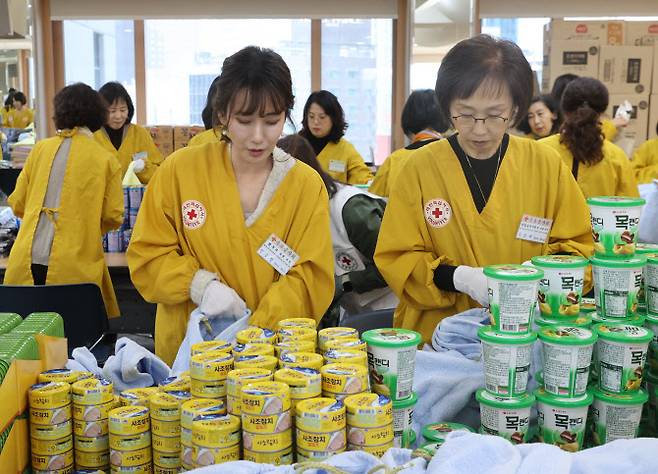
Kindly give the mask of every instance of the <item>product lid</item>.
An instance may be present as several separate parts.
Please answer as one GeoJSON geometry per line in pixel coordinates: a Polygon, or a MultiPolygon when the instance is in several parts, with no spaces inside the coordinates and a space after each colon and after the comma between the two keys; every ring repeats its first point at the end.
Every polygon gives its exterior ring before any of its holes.
{"type": "Polygon", "coordinates": [[[476,395],[476,399],[481,403],[496,408],[504,408],[508,409],[513,408],[527,408],[532,406],[535,402],[535,396],[531,394],[524,394],[518,397],[506,398],[499,397],[486,391],[486,390],[482,388],[477,390],[476,395]]]}
{"type": "Polygon", "coordinates": [[[656,253],[646,253],[645,255],[647,258],[647,263],[654,264],[658,264],[658,251],[654,252],[656,253]]]}
{"type": "Polygon", "coordinates": [[[399,409],[403,409],[415,406],[418,400],[417,394],[412,391],[411,396],[405,399],[401,400],[393,401],[393,409],[395,410],[399,409]]]}
{"type": "Polygon", "coordinates": [[[580,311],[583,313],[590,313],[595,311],[596,309],[595,298],[583,298],[585,297],[581,298],[580,311]]]}
{"type": "Polygon", "coordinates": [[[606,268],[635,268],[644,266],[646,263],[646,257],[641,255],[637,255],[634,257],[619,259],[610,259],[598,257],[593,257],[589,260],[593,265],[606,268]]]}
{"type": "Polygon", "coordinates": [[[599,197],[593,197],[587,198],[587,204],[592,206],[611,207],[631,207],[642,206],[646,204],[646,200],[639,198],[635,198],[615,196],[601,196],[599,197]]]}
{"type": "Polygon", "coordinates": [[[449,432],[456,431],[462,431],[475,432],[472,428],[464,424],[448,422],[439,422],[426,425],[422,428],[422,434],[425,440],[443,443],[449,432]]]}
{"type": "Polygon", "coordinates": [[[531,259],[532,264],[536,266],[550,268],[580,268],[585,267],[590,263],[585,257],[570,255],[547,255],[545,256],[536,256],[531,259]]]}
{"type": "Polygon", "coordinates": [[[541,315],[535,315],[535,323],[540,327],[565,325],[570,326],[586,328],[590,327],[592,323],[592,318],[591,314],[587,313],[582,313],[576,317],[561,317],[557,319],[546,318],[541,315]]]}
{"type": "Polygon", "coordinates": [[[643,327],[627,324],[616,324],[605,323],[593,326],[595,331],[601,339],[619,342],[624,342],[643,343],[651,341],[653,337],[653,332],[643,327]]]}
{"type": "Polygon", "coordinates": [[[646,403],[648,401],[649,397],[648,393],[641,389],[636,392],[626,393],[620,394],[616,393],[612,393],[595,388],[593,391],[593,395],[595,399],[606,402],[619,405],[637,405],[646,403]]]}
{"type": "Polygon", "coordinates": [[[516,345],[532,344],[537,338],[537,334],[533,332],[525,333],[527,334],[499,333],[491,326],[481,326],[478,331],[478,335],[481,340],[485,342],[495,344],[516,345]]]}
{"type": "Polygon", "coordinates": [[[641,326],[644,324],[646,316],[642,314],[638,314],[632,317],[620,318],[611,318],[600,316],[597,311],[592,314],[592,322],[595,324],[599,323],[614,324],[627,324],[637,326],[641,326]]]}
{"type": "Polygon", "coordinates": [[[639,242],[636,245],[635,250],[636,254],[643,254],[658,253],[658,244],[639,242]]]}
{"type": "Polygon", "coordinates": [[[362,339],[369,345],[385,347],[410,347],[419,345],[422,341],[421,335],[417,332],[410,330],[398,328],[381,328],[367,331],[362,334],[362,339]]]}
{"type": "Polygon", "coordinates": [[[538,333],[539,339],[543,341],[566,345],[589,345],[594,343],[598,336],[586,328],[571,326],[560,325],[558,326],[542,327],[538,333]]]}
{"type": "Polygon", "coordinates": [[[501,264],[484,267],[483,271],[486,276],[497,279],[509,281],[533,281],[540,280],[544,275],[543,270],[529,265],[507,264],[501,264]]]}
{"type": "Polygon", "coordinates": [[[548,405],[567,408],[572,408],[588,406],[593,402],[593,396],[591,391],[586,391],[586,393],[580,396],[570,398],[558,397],[545,391],[544,388],[539,388],[534,391],[534,394],[538,402],[544,403],[548,405]]]}

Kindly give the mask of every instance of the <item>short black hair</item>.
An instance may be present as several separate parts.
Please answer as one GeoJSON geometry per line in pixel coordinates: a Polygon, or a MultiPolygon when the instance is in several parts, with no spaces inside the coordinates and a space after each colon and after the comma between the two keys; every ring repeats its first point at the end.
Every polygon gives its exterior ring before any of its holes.
{"type": "MultiPolygon", "coordinates": [[[[542,102],[549,110],[553,114],[557,117],[554,119],[550,134],[558,133],[560,122],[560,112],[558,104],[550,94],[544,94],[542,95],[533,97],[530,102],[528,108],[538,102],[542,102]]],[[[532,130],[526,113],[521,119],[516,128],[526,134],[530,134],[532,130]]]]}
{"type": "Polygon", "coordinates": [[[19,91],[15,91],[13,95],[13,100],[21,102],[23,105],[27,104],[27,99],[24,93],[19,91]]]}
{"type": "Polygon", "coordinates": [[[566,73],[559,76],[555,79],[551,92],[551,94],[556,102],[560,104],[565,90],[568,84],[579,77],[578,75],[570,73],[566,73]]]}
{"type": "Polygon", "coordinates": [[[107,115],[107,110],[105,102],[99,94],[89,86],[83,83],[76,83],[65,87],[58,92],[54,99],[54,120],[56,128],[60,130],[65,129],[71,129],[75,127],[87,127],[93,132],[99,129],[105,124],[107,115]]]}
{"type": "Polygon", "coordinates": [[[16,91],[14,88],[9,88],[7,96],[4,102],[4,105],[7,110],[12,107],[13,107],[13,97],[16,91]]]}
{"type": "Polygon", "coordinates": [[[414,90],[408,98],[403,108],[401,116],[401,126],[405,135],[411,135],[416,134],[426,129],[431,129],[435,131],[445,131],[445,127],[442,126],[438,105],[438,100],[435,91],[431,89],[424,89],[422,90],[414,90]]]}
{"type": "Polygon", "coordinates": [[[105,84],[100,88],[98,92],[106,102],[108,108],[118,100],[122,100],[126,103],[128,110],[128,115],[126,120],[126,124],[131,122],[135,111],[132,100],[128,92],[122,84],[113,81],[105,84]]]}
{"type": "Polygon", "coordinates": [[[511,126],[516,125],[527,108],[534,89],[534,77],[530,66],[521,49],[512,41],[496,39],[488,35],[480,35],[460,41],[445,56],[439,68],[435,90],[438,97],[439,107],[442,119],[447,123],[452,123],[450,111],[450,106],[453,100],[470,97],[484,81],[493,81],[507,86],[516,110],[511,126]]]}
{"type": "Polygon", "coordinates": [[[277,141],[277,146],[298,160],[308,165],[312,168],[319,174],[323,181],[327,190],[330,199],[334,196],[337,191],[337,187],[335,181],[328,173],[324,171],[317,159],[317,156],[312,146],[307,139],[298,134],[293,134],[284,136],[277,141]]]}
{"type": "Polygon", "coordinates": [[[220,76],[217,76],[212,82],[210,86],[207,94],[207,98],[205,106],[201,114],[202,121],[206,130],[212,129],[218,123],[218,119],[213,113],[213,108],[212,104],[214,96],[217,90],[217,85],[219,81],[220,76]]]}
{"type": "Polygon", "coordinates": [[[267,112],[266,108],[269,104],[277,114],[283,112],[289,121],[294,103],[294,95],[292,89],[292,81],[289,68],[281,56],[272,50],[255,46],[249,46],[228,57],[224,60],[221,73],[216,84],[217,90],[213,97],[212,103],[213,113],[218,121],[220,115],[224,115],[230,121],[229,112],[237,112],[248,115],[258,112],[263,115],[267,112]],[[244,102],[238,105],[239,110],[231,110],[236,106],[235,101],[239,93],[245,91],[244,102]]]}
{"type": "Polygon", "coordinates": [[[311,93],[307,100],[303,110],[302,129],[300,133],[304,137],[309,138],[314,137],[308,127],[308,115],[310,106],[314,103],[322,108],[332,121],[332,128],[327,137],[331,141],[337,143],[343,137],[348,126],[345,120],[345,115],[342,107],[339,102],[337,97],[332,93],[326,90],[319,90],[311,93]]]}

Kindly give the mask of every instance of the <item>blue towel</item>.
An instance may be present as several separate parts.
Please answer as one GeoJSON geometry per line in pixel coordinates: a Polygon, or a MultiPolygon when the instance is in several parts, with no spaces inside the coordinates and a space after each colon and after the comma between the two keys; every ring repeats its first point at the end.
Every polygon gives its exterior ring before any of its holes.
{"type": "Polygon", "coordinates": [[[125,336],[116,341],[115,350],[115,355],[109,357],[103,368],[103,376],[113,382],[115,391],[119,392],[128,389],[148,387],[159,384],[163,380],[170,375],[170,368],[157,356],[140,345],[125,336]]]}
{"type": "Polygon", "coordinates": [[[69,359],[65,368],[76,371],[88,371],[98,376],[102,376],[102,369],[98,367],[98,363],[94,355],[90,352],[88,348],[83,346],[73,349],[72,354],[72,359],[69,359]]]}
{"type": "Polygon", "coordinates": [[[479,360],[481,352],[481,346],[477,331],[484,325],[489,324],[490,318],[489,312],[485,309],[481,308],[476,308],[442,320],[433,333],[432,342],[432,348],[438,352],[444,352],[454,350],[458,351],[469,359],[479,360]]]}

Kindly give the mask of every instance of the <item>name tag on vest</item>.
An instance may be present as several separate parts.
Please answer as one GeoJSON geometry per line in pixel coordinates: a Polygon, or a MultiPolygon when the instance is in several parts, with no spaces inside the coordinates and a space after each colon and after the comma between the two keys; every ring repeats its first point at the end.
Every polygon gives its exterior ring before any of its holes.
{"type": "Polygon", "coordinates": [[[346,163],[342,161],[338,160],[330,160],[329,163],[329,171],[332,172],[342,173],[346,171],[346,163]]]}
{"type": "Polygon", "coordinates": [[[257,253],[277,271],[282,275],[288,274],[288,272],[299,259],[299,255],[284,242],[274,234],[271,234],[261,247],[258,249],[257,253]]]}
{"type": "Polygon", "coordinates": [[[551,229],[553,220],[529,215],[525,214],[522,218],[517,231],[516,238],[520,240],[524,240],[537,243],[544,243],[546,242],[551,229]]]}

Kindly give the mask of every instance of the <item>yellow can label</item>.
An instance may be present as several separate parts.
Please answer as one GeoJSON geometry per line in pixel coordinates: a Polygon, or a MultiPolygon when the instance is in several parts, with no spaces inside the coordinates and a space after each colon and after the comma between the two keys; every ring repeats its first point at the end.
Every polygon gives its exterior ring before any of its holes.
{"type": "Polygon", "coordinates": [[[393,409],[391,400],[386,396],[370,393],[349,396],[345,399],[345,403],[347,414],[347,423],[349,426],[369,428],[372,427],[378,427],[392,425],[393,419],[393,409]]]}
{"type": "Polygon", "coordinates": [[[393,447],[393,441],[382,445],[376,446],[360,446],[348,444],[348,450],[353,451],[364,451],[373,455],[378,458],[381,458],[385,454],[387,450],[393,447]]]}
{"type": "Polygon", "coordinates": [[[73,431],[76,436],[89,437],[95,437],[107,435],[109,432],[108,421],[107,419],[90,422],[86,422],[73,419],[73,431]]]}
{"type": "Polygon", "coordinates": [[[356,446],[373,446],[385,444],[393,441],[393,426],[391,424],[377,428],[364,428],[348,426],[347,430],[349,443],[356,446]]]}
{"type": "Polygon", "coordinates": [[[50,456],[32,453],[32,468],[39,470],[46,470],[51,471],[53,470],[64,469],[69,466],[73,465],[74,459],[74,454],[72,449],[64,453],[50,456]]]}
{"type": "Polygon", "coordinates": [[[280,329],[279,330],[277,335],[278,337],[278,341],[297,340],[307,340],[311,341],[315,343],[317,336],[317,332],[315,328],[301,327],[285,327],[280,329]]]}
{"type": "Polygon", "coordinates": [[[39,374],[37,379],[38,383],[53,382],[65,382],[71,384],[77,381],[94,376],[89,372],[75,371],[64,368],[62,369],[54,369],[43,372],[39,374]]]}
{"type": "Polygon", "coordinates": [[[170,392],[160,392],[151,396],[150,401],[150,411],[152,420],[169,421],[180,421],[180,407],[184,401],[191,400],[191,393],[186,391],[172,391],[170,392]]]}
{"type": "Polygon", "coordinates": [[[245,448],[243,452],[243,459],[252,462],[265,464],[284,465],[291,465],[293,460],[292,448],[287,448],[281,451],[272,453],[268,452],[256,452],[245,448]]]}
{"type": "Polygon", "coordinates": [[[143,406],[148,407],[149,403],[150,397],[156,393],[160,392],[160,389],[157,387],[149,387],[145,388],[129,389],[121,392],[120,397],[121,404],[124,406],[143,406]]]}
{"type": "Polygon", "coordinates": [[[152,462],[149,462],[139,466],[117,466],[111,465],[110,470],[110,474],[152,474],[153,470],[152,466],[152,462]]]}
{"type": "Polygon", "coordinates": [[[241,397],[241,388],[243,384],[253,383],[259,381],[272,381],[272,373],[270,370],[261,368],[246,368],[244,369],[236,369],[229,372],[227,379],[227,392],[228,396],[241,397]]]}
{"type": "Polygon", "coordinates": [[[114,400],[109,402],[97,405],[85,405],[73,404],[72,411],[74,419],[82,421],[96,421],[104,419],[107,419],[111,410],[117,407],[117,405],[114,400]]]}
{"type": "Polygon", "coordinates": [[[133,435],[121,436],[112,434],[110,437],[110,448],[114,450],[123,451],[132,451],[142,449],[151,446],[151,433],[148,431],[133,435]]]}
{"type": "Polygon", "coordinates": [[[358,350],[363,352],[367,352],[367,346],[366,342],[359,339],[352,339],[349,338],[345,339],[338,339],[330,340],[325,343],[325,352],[333,349],[348,350],[358,350]]]}
{"type": "Polygon", "coordinates": [[[287,318],[277,322],[277,331],[283,328],[294,327],[302,327],[311,329],[316,331],[317,323],[314,319],[310,318],[287,318]]]}
{"type": "Polygon", "coordinates": [[[127,451],[122,451],[111,449],[110,452],[110,462],[112,466],[119,467],[135,467],[152,461],[152,454],[150,446],[149,447],[137,450],[127,451]]]}
{"type": "Polygon", "coordinates": [[[211,351],[199,354],[192,357],[190,363],[190,376],[192,380],[199,380],[216,382],[219,381],[225,381],[229,372],[233,370],[234,362],[233,355],[229,353],[220,351],[211,351]]]}
{"type": "Polygon", "coordinates": [[[297,452],[297,463],[306,462],[316,462],[325,460],[330,457],[336,454],[339,454],[345,451],[345,448],[335,451],[311,451],[305,450],[297,446],[296,452],[297,452]]]}
{"type": "Polygon", "coordinates": [[[193,421],[197,416],[214,414],[219,415],[226,415],[226,408],[225,404],[222,400],[204,399],[193,399],[183,403],[181,407],[181,427],[191,430],[193,421]]]}
{"type": "Polygon", "coordinates": [[[245,450],[249,450],[255,452],[277,452],[292,446],[292,430],[288,430],[281,433],[271,434],[258,434],[243,432],[242,440],[245,450]]]}
{"type": "Polygon", "coordinates": [[[154,435],[169,437],[174,436],[180,436],[180,430],[181,428],[180,421],[164,421],[153,419],[151,419],[151,430],[154,435]]]}
{"type": "Polygon", "coordinates": [[[156,465],[155,463],[153,466],[153,474],[179,474],[180,470],[180,466],[175,468],[168,468],[156,465]]]}
{"type": "Polygon", "coordinates": [[[297,428],[301,429],[308,432],[321,433],[336,431],[340,429],[344,429],[346,420],[345,413],[345,408],[342,402],[329,398],[312,398],[314,399],[304,400],[296,404],[295,413],[295,421],[297,428]]]}
{"type": "Polygon", "coordinates": [[[288,340],[286,341],[281,341],[274,345],[275,356],[279,359],[285,354],[291,352],[315,352],[316,348],[315,341],[303,340],[288,340]]]}
{"type": "Polygon", "coordinates": [[[191,395],[196,398],[211,398],[213,399],[225,397],[227,394],[226,382],[223,380],[214,382],[191,379],[191,395]]]}
{"type": "Polygon", "coordinates": [[[180,392],[189,392],[190,390],[191,384],[189,375],[186,376],[181,375],[169,377],[161,382],[160,386],[159,386],[162,392],[169,392],[173,391],[180,392]]]}
{"type": "Polygon", "coordinates": [[[286,384],[279,382],[259,382],[246,385],[242,387],[242,405],[241,410],[243,414],[264,415],[270,415],[280,413],[290,409],[290,392],[289,388],[286,384]]]}
{"type": "Polygon", "coordinates": [[[88,405],[94,405],[106,403],[112,401],[114,398],[112,382],[102,378],[98,378],[97,377],[76,381],[72,386],[72,399],[75,404],[88,405]]]}
{"type": "Polygon", "coordinates": [[[324,354],[324,359],[327,364],[341,363],[367,366],[367,353],[359,350],[337,349],[329,349],[324,354]]]}
{"type": "Polygon", "coordinates": [[[159,466],[170,468],[177,468],[181,466],[180,453],[171,453],[161,452],[154,449],[153,452],[153,464],[159,466]]]}
{"type": "Polygon", "coordinates": [[[251,342],[263,342],[273,344],[276,338],[276,334],[272,330],[265,328],[253,327],[253,326],[241,331],[236,334],[236,339],[238,343],[245,344],[251,342]]]}
{"type": "Polygon", "coordinates": [[[110,411],[109,416],[109,430],[114,435],[132,435],[150,430],[150,420],[148,407],[140,406],[124,406],[110,411]]]}
{"type": "Polygon", "coordinates": [[[326,342],[330,340],[343,339],[359,339],[359,335],[358,330],[353,328],[343,327],[332,327],[323,329],[318,332],[318,344],[320,349],[324,351],[325,346],[326,342]]]}
{"type": "Polygon", "coordinates": [[[103,468],[109,464],[109,451],[107,450],[103,452],[89,452],[75,451],[75,461],[78,467],[84,466],[86,468],[103,468]]]}
{"type": "Polygon", "coordinates": [[[181,427],[181,434],[180,438],[181,440],[181,444],[185,446],[191,446],[193,445],[192,436],[192,430],[187,428],[181,427]]]}
{"type": "Polygon", "coordinates": [[[215,448],[227,447],[240,442],[240,418],[232,415],[202,415],[195,418],[192,424],[192,441],[194,445],[215,448]]]}
{"type": "Polygon", "coordinates": [[[152,445],[153,449],[165,453],[175,453],[178,455],[180,454],[181,446],[181,436],[169,437],[165,437],[154,435],[152,435],[152,445]]]}
{"type": "Polygon", "coordinates": [[[237,416],[241,416],[241,398],[228,395],[226,400],[227,402],[227,412],[233,415],[237,416]]]}
{"type": "Polygon", "coordinates": [[[109,435],[103,435],[105,436],[94,437],[90,437],[76,436],[74,440],[74,445],[76,452],[79,451],[86,452],[97,453],[102,451],[107,452],[109,451],[109,435]]]}
{"type": "Polygon", "coordinates": [[[44,425],[30,424],[30,434],[32,438],[40,440],[56,440],[72,435],[72,424],[71,420],[68,420],[63,423],[55,425],[44,425]]]}
{"type": "Polygon", "coordinates": [[[203,467],[215,464],[219,464],[227,462],[240,460],[240,444],[236,444],[232,446],[224,448],[212,448],[199,446],[193,448],[194,467],[197,468],[203,467]]]}
{"type": "Polygon", "coordinates": [[[336,451],[345,449],[346,443],[346,437],[344,429],[332,432],[324,433],[316,433],[304,431],[298,428],[296,432],[296,443],[299,448],[310,451],[336,451]]]}
{"type": "Polygon", "coordinates": [[[272,344],[251,342],[252,343],[241,344],[237,344],[233,347],[232,352],[233,356],[236,357],[244,355],[267,355],[274,356],[274,348],[272,344]]]}
{"type": "Polygon", "coordinates": [[[231,345],[229,342],[222,340],[213,340],[209,341],[205,341],[193,344],[191,348],[191,357],[202,353],[214,351],[229,352],[231,351],[231,345]]]}
{"type": "Polygon", "coordinates": [[[72,415],[72,411],[71,404],[69,404],[59,408],[53,409],[46,409],[30,408],[30,423],[47,425],[50,424],[59,424],[71,419],[72,415]]]}
{"type": "Polygon", "coordinates": [[[292,398],[309,398],[319,396],[321,392],[321,376],[319,371],[314,369],[299,367],[282,368],[274,373],[274,380],[279,382],[286,383],[290,388],[290,393],[292,398]]]}
{"type": "Polygon", "coordinates": [[[281,355],[281,364],[283,368],[294,367],[313,368],[311,369],[320,370],[324,363],[323,357],[319,354],[310,352],[289,352],[281,355]]]}
{"type": "Polygon", "coordinates": [[[326,392],[344,394],[351,394],[360,393],[368,389],[368,372],[365,366],[353,364],[330,364],[321,367],[322,381],[322,390],[326,392]]]}
{"type": "Polygon", "coordinates": [[[40,409],[52,409],[62,407],[71,403],[71,393],[70,395],[71,386],[65,382],[45,382],[32,385],[29,390],[29,404],[31,408],[40,409]]]}
{"type": "Polygon", "coordinates": [[[32,452],[40,455],[51,456],[65,453],[73,448],[73,437],[69,435],[63,438],[56,440],[50,440],[46,441],[32,438],[30,443],[32,452]]]}
{"type": "Polygon", "coordinates": [[[183,468],[189,470],[193,469],[194,463],[194,446],[190,445],[182,445],[181,457],[183,468]]]}
{"type": "Polygon", "coordinates": [[[246,355],[238,356],[235,360],[235,369],[254,368],[261,368],[273,371],[275,370],[278,364],[278,360],[274,356],[253,354],[255,355],[246,355]]]}
{"type": "MultiPolygon", "coordinates": [[[[33,469],[32,472],[34,474],[72,474],[75,470],[73,464],[71,465],[66,467],[62,469],[50,470],[43,470],[33,469]]],[[[99,474],[103,474],[102,471],[101,473],[97,473],[99,474]]]]}
{"type": "Polygon", "coordinates": [[[268,433],[279,433],[291,429],[292,425],[292,417],[290,411],[286,411],[279,414],[269,415],[250,415],[246,414],[242,415],[242,426],[244,431],[257,434],[268,433]]]}

